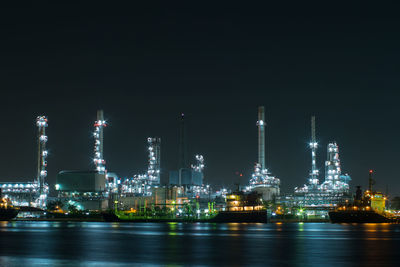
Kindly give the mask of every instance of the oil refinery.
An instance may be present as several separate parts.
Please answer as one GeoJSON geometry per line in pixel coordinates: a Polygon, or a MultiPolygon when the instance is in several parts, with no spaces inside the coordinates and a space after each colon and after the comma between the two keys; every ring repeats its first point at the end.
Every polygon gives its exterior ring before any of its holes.
{"type": "MultiPolygon", "coordinates": [[[[147,137],[142,143],[147,152],[147,166],[145,172],[135,174],[127,178],[122,178],[107,169],[104,150],[105,130],[108,124],[104,117],[104,111],[99,109],[93,127],[93,138],[94,148],[92,162],[93,170],[60,170],[56,178],[55,192],[56,196],[49,197],[49,186],[46,182],[47,172],[47,134],[48,120],[46,116],[38,116],[36,120],[37,132],[37,169],[36,178],[29,182],[1,182],[0,186],[3,195],[17,207],[30,207],[46,211],[48,199],[57,204],[58,209],[66,214],[73,211],[94,211],[117,210],[123,212],[138,212],[136,215],[143,219],[148,209],[163,211],[162,218],[171,218],[171,211],[175,219],[180,216],[192,216],[197,219],[209,219],[218,212],[225,212],[225,216],[234,211],[248,212],[264,210],[279,207],[307,209],[307,215],[326,216],[329,209],[337,206],[350,198],[350,176],[342,172],[338,145],[335,141],[327,144],[327,157],[325,163],[325,178],[321,181],[317,161],[317,153],[319,146],[316,136],[315,116],[311,116],[311,139],[309,143],[311,167],[305,185],[295,188],[293,193],[281,194],[281,180],[270,172],[271,167],[266,159],[266,123],[264,106],[259,106],[258,111],[258,119],[256,123],[258,135],[257,158],[253,172],[248,180],[248,184],[243,186],[243,190],[231,191],[224,188],[214,188],[204,182],[205,157],[201,154],[187,155],[186,117],[183,113],[179,116],[178,163],[176,170],[168,170],[168,181],[162,184],[161,138],[156,136],[147,137]],[[190,165],[189,158],[194,159],[190,165]]],[[[123,213],[121,217],[134,218],[123,213]]]]}

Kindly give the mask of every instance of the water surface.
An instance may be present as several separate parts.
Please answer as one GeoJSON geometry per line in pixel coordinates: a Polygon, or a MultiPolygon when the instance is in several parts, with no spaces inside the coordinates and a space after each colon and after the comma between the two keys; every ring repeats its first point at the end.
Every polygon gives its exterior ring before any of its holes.
{"type": "Polygon", "coordinates": [[[119,223],[85,222],[0,222],[0,266],[135,266],[158,265],[237,266],[243,265],[252,266],[397,266],[400,248],[400,225],[383,224],[347,225],[324,223],[253,224],[173,223],[119,223]]]}

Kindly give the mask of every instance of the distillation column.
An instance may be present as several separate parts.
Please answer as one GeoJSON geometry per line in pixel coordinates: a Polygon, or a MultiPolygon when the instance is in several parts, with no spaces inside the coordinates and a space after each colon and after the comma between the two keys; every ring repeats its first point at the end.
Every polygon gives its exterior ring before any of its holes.
{"type": "Polygon", "coordinates": [[[335,141],[334,143],[329,143],[327,149],[327,160],[325,164],[325,182],[328,182],[334,185],[339,181],[339,178],[341,174],[341,169],[339,155],[339,150],[338,146],[335,141]]]}
{"type": "Polygon", "coordinates": [[[257,123],[258,129],[258,162],[260,165],[262,171],[266,168],[265,163],[265,115],[264,106],[260,106],[258,109],[258,119],[257,123]]]}
{"type": "Polygon", "coordinates": [[[104,115],[103,110],[98,110],[97,113],[97,119],[94,124],[95,130],[93,135],[94,135],[95,142],[94,151],[94,163],[98,172],[102,174],[106,172],[105,162],[103,152],[103,128],[107,126],[106,122],[104,119],[104,115]]]}
{"type": "Polygon", "coordinates": [[[48,120],[46,116],[38,116],[36,120],[36,124],[38,128],[38,154],[37,177],[37,182],[39,189],[39,203],[38,203],[41,208],[45,208],[46,204],[46,200],[47,196],[45,190],[45,178],[47,175],[47,171],[46,169],[47,165],[47,161],[46,159],[48,155],[48,151],[46,149],[46,144],[49,138],[46,136],[45,129],[48,125],[48,120]]]}
{"type": "Polygon", "coordinates": [[[160,183],[160,174],[161,152],[161,138],[155,137],[154,138],[150,137],[147,139],[148,145],[148,169],[147,174],[149,181],[150,185],[159,185],[160,183]]]}

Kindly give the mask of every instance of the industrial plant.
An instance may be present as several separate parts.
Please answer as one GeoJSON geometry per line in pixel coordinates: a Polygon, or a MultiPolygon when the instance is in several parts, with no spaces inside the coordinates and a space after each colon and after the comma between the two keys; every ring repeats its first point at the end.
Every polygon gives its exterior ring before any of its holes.
{"type": "Polygon", "coordinates": [[[323,182],[320,178],[320,173],[317,166],[317,151],[319,147],[316,137],[315,116],[311,116],[311,139],[309,144],[311,155],[311,165],[306,184],[295,188],[293,193],[281,194],[280,186],[281,180],[271,173],[266,157],[266,123],[264,106],[259,106],[257,126],[258,132],[258,155],[253,172],[248,180],[248,184],[243,186],[242,190],[230,191],[224,188],[213,189],[210,184],[204,184],[205,157],[200,154],[188,155],[185,116],[182,112],[179,118],[178,163],[176,169],[168,171],[168,180],[164,185],[161,181],[161,137],[152,136],[142,141],[147,153],[147,170],[143,173],[137,173],[128,178],[122,178],[107,169],[104,153],[105,130],[107,126],[103,110],[98,110],[93,126],[93,170],[60,170],[56,178],[55,190],[57,196],[49,197],[49,186],[46,182],[48,153],[46,149],[48,120],[46,116],[38,116],[36,120],[37,132],[37,171],[35,180],[28,182],[0,182],[1,193],[17,207],[30,207],[45,211],[49,199],[58,203],[58,209],[66,213],[76,210],[93,211],[118,210],[136,212],[151,210],[174,212],[174,216],[187,216],[192,210],[195,218],[207,218],[216,212],[246,211],[268,209],[273,209],[277,205],[281,207],[306,209],[309,215],[326,215],[329,209],[336,206],[350,198],[350,175],[342,173],[338,143],[332,142],[327,145],[327,157],[325,163],[325,176],[323,182]],[[248,207],[246,203],[255,203],[248,207]]]}

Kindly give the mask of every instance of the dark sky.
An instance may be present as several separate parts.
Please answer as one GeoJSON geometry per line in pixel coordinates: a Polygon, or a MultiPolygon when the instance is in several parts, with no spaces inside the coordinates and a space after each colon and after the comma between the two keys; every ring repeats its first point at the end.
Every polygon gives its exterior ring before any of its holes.
{"type": "Polygon", "coordinates": [[[178,119],[180,112],[187,114],[189,152],[204,154],[206,162],[205,180],[213,184],[230,186],[237,182],[236,170],[243,173],[242,183],[246,183],[257,157],[257,106],[266,106],[267,128],[267,164],[272,172],[281,179],[283,192],[291,192],[294,186],[305,184],[310,165],[310,152],[307,146],[310,137],[310,116],[316,114],[319,147],[317,160],[322,173],[327,143],[334,140],[339,144],[343,170],[352,176],[354,185],[367,185],[368,169],[375,169],[378,189],[385,190],[387,184],[392,195],[400,195],[400,182],[398,168],[400,146],[399,105],[400,20],[395,6],[353,5],[331,2],[320,5],[294,5],[287,1],[280,5],[253,5],[245,1],[240,4],[192,2],[182,5],[152,2],[147,5],[122,5],[96,2],[81,4],[41,4],[37,1],[30,5],[3,6],[0,18],[0,75],[2,127],[0,134],[1,181],[34,180],[36,163],[35,117],[43,113],[49,117],[49,183],[54,184],[57,172],[66,169],[91,169],[93,145],[91,132],[97,109],[102,108],[109,123],[105,131],[105,155],[108,169],[124,177],[144,172],[146,165],[146,139],[149,135],[162,137],[162,171],[164,176],[177,165],[178,119]]]}

